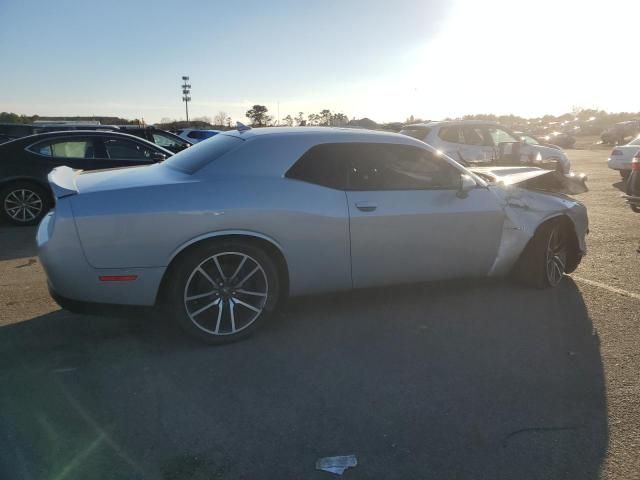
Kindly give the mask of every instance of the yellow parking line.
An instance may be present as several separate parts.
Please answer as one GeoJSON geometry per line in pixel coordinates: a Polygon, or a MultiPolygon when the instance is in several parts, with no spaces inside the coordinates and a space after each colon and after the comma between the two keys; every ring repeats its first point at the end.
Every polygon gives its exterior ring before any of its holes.
{"type": "Polygon", "coordinates": [[[630,297],[635,299],[640,300],[640,294],[628,291],[599,282],[580,277],[575,275],[571,275],[571,278],[580,282],[586,283],[586,284],[601,288],[620,295],[630,297]]]}

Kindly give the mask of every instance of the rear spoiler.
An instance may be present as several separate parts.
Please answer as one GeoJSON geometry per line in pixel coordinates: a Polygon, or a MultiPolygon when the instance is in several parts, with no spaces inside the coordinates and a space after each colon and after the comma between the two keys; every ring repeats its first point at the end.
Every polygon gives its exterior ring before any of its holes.
{"type": "Polygon", "coordinates": [[[54,197],[58,199],[77,194],[78,190],[76,183],[76,178],[78,174],[82,172],[82,170],[75,170],[66,166],[61,166],[53,169],[48,175],[48,180],[54,195],[54,197]]]}

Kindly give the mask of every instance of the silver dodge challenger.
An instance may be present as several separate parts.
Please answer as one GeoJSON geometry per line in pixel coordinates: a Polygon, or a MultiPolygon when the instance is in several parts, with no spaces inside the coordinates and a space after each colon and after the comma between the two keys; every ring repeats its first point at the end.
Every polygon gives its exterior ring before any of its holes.
{"type": "Polygon", "coordinates": [[[553,287],[577,267],[586,250],[587,214],[584,205],[563,193],[568,186],[552,178],[555,173],[531,167],[486,167],[469,170],[421,141],[399,134],[335,128],[240,128],[222,133],[155,165],[86,172],[58,166],[49,176],[56,206],[42,221],[36,234],[40,258],[47,274],[51,293],[61,306],[69,309],[104,304],[156,306],[176,320],[189,333],[209,343],[222,343],[247,336],[266,320],[284,297],[393,284],[456,278],[511,275],[537,288],[553,287]]]}

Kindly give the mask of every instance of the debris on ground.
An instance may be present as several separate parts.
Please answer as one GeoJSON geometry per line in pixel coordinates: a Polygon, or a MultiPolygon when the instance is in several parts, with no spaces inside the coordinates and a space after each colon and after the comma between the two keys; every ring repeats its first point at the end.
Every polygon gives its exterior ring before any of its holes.
{"type": "Polygon", "coordinates": [[[321,470],[339,475],[342,475],[347,468],[357,466],[357,459],[355,455],[348,455],[344,456],[324,457],[317,460],[316,465],[316,470],[321,470]]]}

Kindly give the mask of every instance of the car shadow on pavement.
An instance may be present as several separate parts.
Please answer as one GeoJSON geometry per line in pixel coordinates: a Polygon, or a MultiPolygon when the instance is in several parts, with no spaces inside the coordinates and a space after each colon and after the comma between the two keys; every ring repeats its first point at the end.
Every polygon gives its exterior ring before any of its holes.
{"type": "Polygon", "coordinates": [[[613,187],[617,189],[623,193],[626,193],[626,180],[621,180],[612,184],[613,187]]]}
{"type": "Polygon", "coordinates": [[[0,477],[5,478],[136,478],[192,479],[227,478],[327,478],[327,474],[313,470],[317,457],[355,453],[359,464],[345,474],[350,478],[597,479],[608,441],[605,388],[599,341],[578,288],[569,277],[555,290],[529,290],[501,282],[459,282],[395,287],[291,300],[283,312],[248,340],[220,347],[198,345],[152,312],[128,318],[106,318],[74,315],[61,311],[0,329],[0,428],[7,446],[0,450],[0,477]]]}
{"type": "Polygon", "coordinates": [[[36,256],[37,254],[36,240],[35,239],[37,227],[19,227],[7,224],[7,223],[0,221],[0,261],[9,260],[20,258],[36,256]]]}

